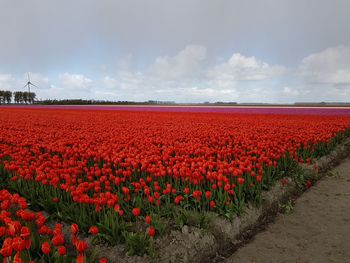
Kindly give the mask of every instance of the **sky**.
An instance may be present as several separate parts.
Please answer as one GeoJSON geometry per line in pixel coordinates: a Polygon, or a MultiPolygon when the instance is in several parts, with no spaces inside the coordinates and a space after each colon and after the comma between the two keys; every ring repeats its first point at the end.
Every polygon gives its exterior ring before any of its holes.
{"type": "Polygon", "coordinates": [[[114,0],[0,0],[0,90],[22,91],[27,81],[27,73],[30,73],[31,81],[37,86],[32,89],[40,99],[72,99],[121,100],[138,101],[155,100],[185,102],[214,102],[219,101],[284,103],[329,101],[350,102],[350,0],[247,0],[243,1],[229,0],[130,0],[126,1],[114,0]]]}

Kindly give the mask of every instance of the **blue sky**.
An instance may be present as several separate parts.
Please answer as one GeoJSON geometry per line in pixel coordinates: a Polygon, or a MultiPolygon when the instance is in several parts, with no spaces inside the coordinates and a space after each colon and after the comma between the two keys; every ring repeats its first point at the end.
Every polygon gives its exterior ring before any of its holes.
{"type": "Polygon", "coordinates": [[[58,1],[32,0],[0,0],[0,89],[20,90],[26,82],[26,73],[30,72],[33,81],[39,88],[34,90],[39,98],[74,98],[120,100],[168,100],[180,102],[226,101],[253,102],[339,101],[350,101],[350,2],[346,0],[248,0],[244,1],[226,0],[188,0],[168,1],[164,0],[94,1],[90,0],[58,1]]]}

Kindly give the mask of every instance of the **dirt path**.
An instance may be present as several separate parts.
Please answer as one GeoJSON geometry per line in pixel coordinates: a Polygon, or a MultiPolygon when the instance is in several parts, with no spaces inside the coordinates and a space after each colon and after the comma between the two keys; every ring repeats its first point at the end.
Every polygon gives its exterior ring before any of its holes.
{"type": "Polygon", "coordinates": [[[298,262],[302,263],[311,262],[319,263],[324,262],[350,262],[350,157],[335,168],[315,186],[302,195],[296,202],[293,212],[290,214],[281,214],[277,217],[276,222],[268,226],[265,231],[260,233],[249,243],[238,250],[224,262],[226,263],[235,262],[254,262],[258,263],[263,262],[298,262]]]}

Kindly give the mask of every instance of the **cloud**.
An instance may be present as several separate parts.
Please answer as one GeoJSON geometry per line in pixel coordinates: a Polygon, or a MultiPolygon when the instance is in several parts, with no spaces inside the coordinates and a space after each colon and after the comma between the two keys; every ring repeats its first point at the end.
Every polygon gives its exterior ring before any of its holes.
{"type": "MultiPolygon", "coordinates": [[[[66,73],[59,75],[56,93],[58,97],[91,98],[113,100],[132,100],[136,101],[157,100],[184,102],[218,101],[259,102],[278,102],[313,101],[343,101],[345,97],[350,96],[349,82],[350,54],[350,48],[345,46],[329,48],[321,52],[310,55],[301,60],[300,64],[297,68],[289,69],[283,66],[271,64],[254,56],[247,56],[240,53],[234,53],[228,58],[212,59],[212,65],[208,65],[207,49],[203,46],[197,45],[188,45],[172,56],[159,56],[141,70],[136,70],[131,67],[131,60],[134,56],[130,54],[122,58],[115,69],[99,79],[93,80],[82,74],[74,74],[66,73]],[[92,89],[92,83],[96,84],[96,89],[92,89]],[[295,70],[299,74],[294,74],[295,70]]],[[[46,77],[40,76],[44,81],[48,81],[46,77]]],[[[10,79],[8,75],[2,79],[10,79]]],[[[45,96],[50,98],[50,92],[45,96]]]]}
{"type": "Polygon", "coordinates": [[[311,84],[330,84],[339,87],[350,87],[350,46],[338,46],[336,47],[329,48],[317,53],[311,54],[303,59],[300,68],[301,73],[306,83],[311,84]]]}
{"type": "Polygon", "coordinates": [[[92,80],[86,77],[82,74],[74,74],[64,73],[59,76],[59,79],[61,83],[62,88],[70,90],[76,90],[89,91],[91,87],[92,81],[92,80]]]}
{"type": "Polygon", "coordinates": [[[121,70],[128,70],[130,67],[132,63],[133,58],[132,53],[131,55],[130,53],[125,56],[123,56],[120,60],[119,58],[118,65],[118,69],[121,70]]]}
{"type": "Polygon", "coordinates": [[[294,97],[299,95],[300,94],[299,90],[295,89],[295,88],[293,89],[289,87],[284,87],[282,91],[283,94],[287,96],[292,96],[294,97]]]}
{"type": "MultiPolygon", "coordinates": [[[[30,73],[31,81],[40,88],[35,90],[39,98],[74,98],[112,100],[129,100],[138,101],[157,100],[183,102],[223,101],[288,103],[298,101],[342,101],[350,97],[349,62],[350,47],[342,46],[330,48],[318,53],[311,54],[300,61],[299,65],[294,68],[289,68],[279,65],[271,64],[256,57],[237,53],[225,58],[212,56],[208,57],[206,47],[199,45],[188,45],[171,56],[159,56],[141,69],[137,70],[131,66],[133,55],[128,55],[121,59],[121,63],[117,63],[114,68],[109,68],[101,74],[91,78],[84,74],[65,73],[49,77],[42,73],[30,73]]],[[[0,86],[15,90],[20,90],[26,82],[26,74],[16,76],[9,74],[0,74],[0,86]]]]}
{"type": "MultiPolygon", "coordinates": [[[[33,88],[43,89],[46,89],[51,88],[50,82],[48,77],[43,75],[39,73],[29,73],[31,83],[32,83],[37,86],[33,88]]],[[[23,86],[28,80],[28,76],[29,75],[25,74],[23,76],[23,86]]]]}
{"type": "Polygon", "coordinates": [[[13,85],[15,81],[15,80],[11,74],[0,74],[0,90],[11,90],[13,89],[13,85]]]}
{"type": "Polygon", "coordinates": [[[109,76],[105,76],[102,81],[105,88],[106,87],[108,89],[115,89],[117,87],[118,83],[118,81],[116,79],[109,76]]]}
{"type": "MultiPolygon", "coordinates": [[[[10,74],[0,74],[0,89],[4,89],[14,91],[27,89],[23,86],[26,85],[28,81],[28,77],[27,73],[26,73],[19,77],[15,77],[14,75],[10,74]]],[[[33,89],[46,89],[50,88],[49,78],[39,73],[29,73],[30,75],[30,82],[37,86],[35,87],[30,87],[33,89]]]]}
{"type": "Polygon", "coordinates": [[[225,63],[223,59],[215,60],[219,65],[205,66],[204,62],[207,58],[207,52],[205,47],[198,45],[189,45],[180,50],[175,56],[169,56],[157,57],[147,68],[142,71],[120,70],[114,75],[106,75],[102,80],[104,89],[104,94],[115,95],[123,100],[152,100],[173,100],[182,102],[211,101],[209,102],[222,101],[234,101],[248,99],[260,98],[258,93],[255,97],[252,93],[256,88],[247,86],[246,80],[258,82],[262,82],[276,78],[280,76],[286,71],[284,67],[278,66],[271,66],[267,63],[259,60],[254,57],[246,57],[237,53],[233,54],[225,63]]]}
{"type": "Polygon", "coordinates": [[[200,72],[201,68],[201,64],[206,58],[206,48],[202,46],[196,45],[188,45],[176,55],[172,57],[167,56],[161,57],[157,57],[153,65],[151,65],[150,72],[152,74],[156,77],[162,79],[166,79],[170,80],[187,78],[197,76],[200,72]]]}
{"type": "Polygon", "coordinates": [[[245,54],[262,54],[272,60],[287,65],[295,66],[304,55],[311,50],[319,50],[341,43],[350,44],[350,33],[349,0],[327,1],[311,0],[305,1],[281,0],[257,1],[244,1],[234,0],[228,1],[194,0],[163,1],[155,0],[144,1],[134,0],[125,1],[121,0],[88,1],[84,0],[62,0],[53,2],[44,0],[20,1],[2,1],[0,3],[0,30],[1,34],[0,51],[1,70],[14,74],[17,70],[42,72],[44,75],[46,70],[57,73],[62,72],[72,72],[76,69],[74,63],[80,63],[82,74],[86,73],[91,64],[97,65],[104,64],[111,66],[115,58],[130,53],[134,54],[136,60],[144,61],[159,55],[158,50],[163,54],[172,54],[188,43],[199,43],[218,56],[225,56],[233,51],[245,54]]]}
{"type": "Polygon", "coordinates": [[[267,63],[256,59],[254,56],[248,57],[244,56],[239,53],[234,53],[228,61],[220,64],[214,67],[208,71],[208,76],[211,78],[234,81],[257,81],[269,79],[279,76],[286,72],[285,68],[281,66],[271,66],[267,63]]]}

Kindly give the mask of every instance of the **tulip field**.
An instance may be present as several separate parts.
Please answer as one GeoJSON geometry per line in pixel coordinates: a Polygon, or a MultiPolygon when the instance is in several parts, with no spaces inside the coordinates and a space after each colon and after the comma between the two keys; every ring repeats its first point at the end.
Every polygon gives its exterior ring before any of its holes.
{"type": "MultiPolygon", "coordinates": [[[[350,136],[350,110],[331,110],[291,112],[275,110],[258,112],[240,111],[156,110],[128,109],[68,108],[2,107],[0,111],[0,259],[6,262],[107,262],[102,255],[94,256],[93,250],[94,244],[128,244],[130,254],[149,253],[137,247],[137,243],[149,243],[171,228],[176,228],[184,211],[194,211],[204,214],[210,212],[229,218],[240,215],[248,203],[258,206],[261,202],[261,193],[282,180],[294,164],[299,162],[312,164],[315,159],[328,153],[346,136],[350,136]],[[69,225],[69,233],[65,234],[62,229],[64,224],[69,225]]],[[[311,183],[305,179],[305,185],[311,183]]]]}

